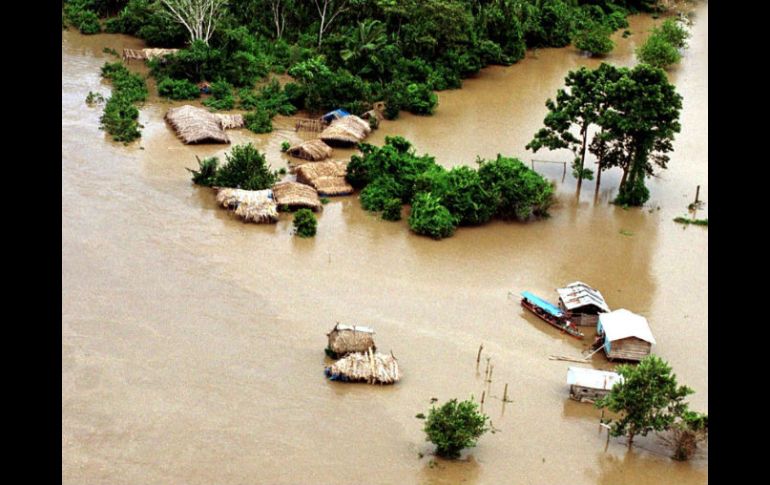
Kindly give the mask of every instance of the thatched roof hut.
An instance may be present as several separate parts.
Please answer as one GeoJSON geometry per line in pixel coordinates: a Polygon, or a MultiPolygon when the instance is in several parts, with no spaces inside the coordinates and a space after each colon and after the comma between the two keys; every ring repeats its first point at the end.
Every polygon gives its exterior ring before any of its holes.
{"type": "Polygon", "coordinates": [[[217,202],[224,207],[228,209],[234,209],[236,215],[242,218],[245,222],[264,223],[276,223],[278,220],[277,205],[273,199],[273,195],[271,189],[256,191],[252,191],[230,188],[219,188],[217,194],[217,202]]]}
{"type": "Polygon", "coordinates": [[[308,208],[314,211],[319,211],[322,207],[317,191],[313,187],[297,182],[286,181],[273,185],[273,195],[276,202],[279,206],[287,206],[291,208],[308,208]]]}
{"type": "Polygon", "coordinates": [[[349,146],[354,145],[362,141],[372,132],[368,122],[355,115],[350,115],[333,121],[318,137],[330,146],[349,146]]]}
{"type": "Polygon", "coordinates": [[[399,381],[401,376],[397,360],[392,354],[388,355],[375,353],[370,349],[366,352],[353,353],[325,368],[325,374],[330,380],[348,382],[366,382],[372,384],[392,384],[399,381]]]}
{"type": "Polygon", "coordinates": [[[222,119],[218,116],[202,108],[196,107],[189,105],[169,109],[165,116],[166,121],[170,124],[185,144],[210,143],[231,143],[225,132],[223,126],[222,119]]]}
{"type": "Polygon", "coordinates": [[[176,48],[155,48],[133,49],[123,48],[123,60],[147,60],[168,55],[173,54],[180,50],[176,48]]]}
{"type": "Polygon", "coordinates": [[[291,147],[287,151],[287,153],[292,156],[298,158],[311,161],[320,161],[332,156],[332,148],[330,147],[320,139],[313,139],[291,147]]]}
{"type": "Polygon", "coordinates": [[[298,182],[310,185],[316,189],[320,195],[330,196],[351,194],[354,190],[352,186],[348,184],[345,178],[347,170],[347,162],[341,161],[330,161],[328,162],[308,163],[298,167],[296,173],[298,182]]]}
{"type": "Polygon", "coordinates": [[[327,334],[328,338],[327,354],[334,358],[342,357],[350,353],[359,352],[365,352],[369,349],[376,350],[376,346],[374,342],[374,331],[371,327],[341,325],[337,323],[330,333],[327,334]]]}

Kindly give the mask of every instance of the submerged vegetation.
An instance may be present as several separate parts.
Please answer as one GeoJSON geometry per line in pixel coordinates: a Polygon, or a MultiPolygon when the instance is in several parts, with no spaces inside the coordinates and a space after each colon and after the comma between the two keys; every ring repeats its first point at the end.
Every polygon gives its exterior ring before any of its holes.
{"type": "Polygon", "coordinates": [[[307,238],[315,236],[317,231],[317,220],[315,214],[309,209],[303,208],[296,211],[294,214],[293,226],[295,230],[296,235],[302,238],[307,238]]]}
{"type": "Polygon", "coordinates": [[[199,171],[187,169],[193,174],[192,179],[194,183],[200,185],[242,189],[247,190],[261,190],[271,188],[277,179],[277,173],[270,170],[263,154],[258,151],[252,144],[248,143],[244,145],[238,145],[232,148],[231,152],[225,155],[227,162],[224,166],[219,166],[219,161],[216,157],[208,158],[202,161],[198,159],[199,171]]]}
{"type": "Polygon", "coordinates": [[[474,447],[478,439],[491,428],[486,424],[490,417],[479,411],[478,405],[473,399],[459,402],[454,398],[439,407],[432,407],[425,421],[424,430],[426,434],[426,440],[436,445],[436,455],[448,458],[456,458],[460,456],[460,452],[465,448],[474,447]]]}
{"type": "Polygon", "coordinates": [[[685,217],[675,217],[674,222],[682,224],[689,225],[708,226],[708,219],[692,219],[685,217]]]}
{"type": "Polygon", "coordinates": [[[653,28],[651,34],[645,43],[638,48],[636,53],[641,62],[657,67],[665,69],[679,62],[681,58],[680,50],[687,47],[686,39],[690,36],[689,32],[682,26],[681,22],[675,19],[667,19],[662,23],[660,27],[653,28]]]}
{"type": "Polygon", "coordinates": [[[477,225],[485,223],[495,216],[505,219],[527,220],[531,217],[545,216],[552,201],[553,189],[552,185],[517,159],[499,156],[494,160],[477,160],[478,170],[463,165],[449,170],[437,164],[433,156],[416,154],[410,142],[402,137],[385,137],[385,146],[379,147],[364,143],[359,145],[363,155],[353,155],[348,166],[347,181],[354,187],[362,189],[360,196],[362,207],[370,211],[383,211],[383,219],[394,220],[400,219],[401,205],[412,204],[408,222],[411,229],[418,234],[440,239],[451,236],[458,226],[477,225]]]}
{"type": "Polygon", "coordinates": [[[134,103],[145,101],[148,95],[145,79],[140,74],[132,73],[120,62],[114,63],[105,63],[101,70],[102,77],[111,81],[113,86],[112,94],[106,101],[103,114],[100,119],[100,126],[112,136],[113,140],[128,143],[141,136],[139,128],[142,126],[138,123],[139,112],[134,103]]]}
{"type": "MultiPolygon", "coordinates": [[[[271,73],[290,74],[295,80],[287,90],[287,101],[293,108],[319,112],[341,107],[359,115],[378,101],[385,101],[387,118],[396,118],[401,110],[428,116],[435,111],[438,99],[434,91],[461,87],[462,80],[491,64],[510,65],[522,59],[527,48],[562,47],[571,43],[598,56],[612,49],[609,34],[628,25],[625,17],[629,12],[653,9],[658,2],[634,0],[481,0],[409,0],[396,2],[381,0],[331,0],[318,3],[294,0],[244,0],[240,2],[155,0],[71,0],[65,3],[62,18],[85,32],[101,31],[101,17],[107,32],[131,34],[145,40],[149,46],[181,48],[178,53],[148,62],[157,80],[226,82],[234,88],[250,90],[271,73]],[[206,16],[192,15],[201,4],[206,3],[206,16]]],[[[207,103],[214,109],[230,109],[230,98],[226,93],[207,103]]]]}

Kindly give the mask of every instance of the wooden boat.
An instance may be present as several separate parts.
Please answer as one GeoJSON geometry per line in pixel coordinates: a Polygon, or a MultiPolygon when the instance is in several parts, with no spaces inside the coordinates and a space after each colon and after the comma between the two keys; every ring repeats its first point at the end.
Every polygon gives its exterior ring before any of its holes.
{"type": "Polygon", "coordinates": [[[522,293],[521,305],[532,312],[537,316],[554,327],[571,336],[580,339],[584,338],[584,334],[580,332],[574,324],[569,320],[567,316],[562,310],[548,302],[527,291],[522,293]]]}

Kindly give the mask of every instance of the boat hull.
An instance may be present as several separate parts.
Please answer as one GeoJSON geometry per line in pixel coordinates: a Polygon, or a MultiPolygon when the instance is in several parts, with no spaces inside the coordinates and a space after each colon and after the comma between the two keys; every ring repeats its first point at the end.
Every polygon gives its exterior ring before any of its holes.
{"type": "Polygon", "coordinates": [[[548,313],[532,302],[524,298],[521,301],[521,305],[553,327],[574,338],[579,339],[583,339],[585,335],[569,325],[569,321],[554,316],[548,313]]]}

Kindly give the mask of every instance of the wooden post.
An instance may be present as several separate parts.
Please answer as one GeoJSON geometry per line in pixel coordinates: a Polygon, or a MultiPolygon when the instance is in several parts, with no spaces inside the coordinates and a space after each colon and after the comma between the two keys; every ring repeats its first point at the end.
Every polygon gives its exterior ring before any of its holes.
{"type": "Polygon", "coordinates": [[[481,404],[484,404],[485,400],[485,391],[482,391],[481,402],[481,404]]]}
{"type": "Polygon", "coordinates": [[[506,402],[508,401],[508,397],[507,393],[508,387],[508,383],[505,384],[504,392],[503,401],[506,402]]]}
{"type": "Polygon", "coordinates": [[[488,381],[490,383],[492,382],[491,377],[492,377],[493,365],[491,365],[489,370],[489,374],[488,381]]]}
{"type": "Polygon", "coordinates": [[[699,196],[700,186],[699,184],[696,189],[696,194],[694,203],[697,204],[698,204],[699,200],[699,196]]]}
{"type": "Polygon", "coordinates": [[[477,358],[476,363],[477,361],[477,366],[478,366],[480,362],[480,358],[483,347],[483,344],[481,344],[478,351],[477,358]]]}

